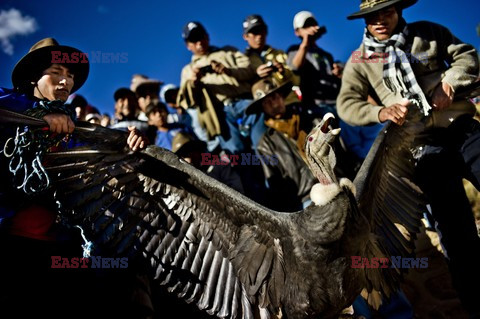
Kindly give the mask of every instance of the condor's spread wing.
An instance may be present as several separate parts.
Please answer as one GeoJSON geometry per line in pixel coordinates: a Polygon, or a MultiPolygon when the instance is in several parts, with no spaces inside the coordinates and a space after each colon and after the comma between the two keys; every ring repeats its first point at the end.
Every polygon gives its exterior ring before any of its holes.
{"type": "MultiPolygon", "coordinates": [[[[388,123],[379,134],[354,181],[357,191],[356,197],[359,204],[360,211],[365,215],[370,222],[372,232],[377,235],[377,240],[383,255],[388,258],[392,256],[412,256],[416,234],[420,231],[422,214],[426,209],[426,202],[420,190],[414,183],[414,169],[415,161],[412,154],[413,141],[417,133],[421,131],[423,125],[419,119],[420,114],[411,109],[407,120],[402,127],[392,123],[388,123]]],[[[383,272],[377,271],[367,271],[367,278],[372,286],[368,287],[383,291],[389,291],[382,283],[381,277],[387,282],[398,282],[402,269],[395,269],[395,273],[389,269],[383,272]]]]}
{"type": "Polygon", "coordinates": [[[43,160],[54,189],[56,198],[61,205],[61,215],[72,225],[80,225],[86,236],[93,244],[92,255],[137,257],[141,255],[149,260],[156,279],[174,293],[188,302],[194,302],[201,309],[220,317],[251,318],[257,313],[274,315],[279,310],[286,271],[280,238],[286,237],[285,219],[289,215],[268,210],[206,175],[178,158],[175,154],[152,145],[143,151],[134,153],[125,149],[126,135],[122,132],[84,124],[84,129],[77,131],[76,138],[89,145],[47,154],[43,160]]]}

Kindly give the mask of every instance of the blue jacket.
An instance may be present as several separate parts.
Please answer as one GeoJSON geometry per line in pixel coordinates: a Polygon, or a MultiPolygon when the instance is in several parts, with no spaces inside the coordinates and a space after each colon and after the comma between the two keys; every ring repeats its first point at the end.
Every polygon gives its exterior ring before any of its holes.
{"type": "MultiPolygon", "coordinates": [[[[8,204],[10,195],[5,193],[8,191],[8,186],[10,178],[6,167],[7,161],[3,154],[3,147],[7,139],[13,136],[14,132],[11,128],[0,124],[0,147],[1,155],[0,162],[0,176],[3,184],[0,188],[0,223],[1,225],[5,218],[13,216],[14,212],[9,204],[8,204]]],[[[34,107],[37,102],[31,100],[26,95],[15,92],[12,89],[0,88],[0,107],[13,111],[21,113],[25,112],[26,110],[34,107]]]]}
{"type": "Polygon", "coordinates": [[[28,109],[33,108],[37,102],[30,99],[24,94],[20,94],[11,90],[13,89],[0,88],[0,107],[8,109],[19,113],[23,113],[28,109]]]}

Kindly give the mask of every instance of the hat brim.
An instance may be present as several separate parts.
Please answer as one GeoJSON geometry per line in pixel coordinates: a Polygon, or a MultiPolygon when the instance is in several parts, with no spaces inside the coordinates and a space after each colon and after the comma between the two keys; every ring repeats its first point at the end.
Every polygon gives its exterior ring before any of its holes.
{"type": "Polygon", "coordinates": [[[263,28],[267,33],[267,27],[266,25],[261,23],[256,23],[258,24],[253,24],[248,27],[245,30],[244,28],[243,34],[245,34],[245,35],[251,32],[253,29],[258,28],[263,28]]]}
{"type": "MultiPolygon", "coordinates": [[[[74,84],[70,93],[71,94],[77,91],[85,82],[89,73],[89,63],[87,55],[75,48],[61,45],[55,46],[48,46],[37,49],[28,53],[17,62],[12,72],[12,83],[15,88],[23,87],[34,79],[33,77],[48,68],[55,63],[52,51],[59,51],[62,53],[67,53],[69,57],[72,57],[72,53],[78,53],[78,58],[74,64],[72,60],[70,63],[57,63],[67,67],[70,72],[74,74],[74,84]]],[[[62,58],[61,54],[58,58],[62,58]]]]}
{"type": "Polygon", "coordinates": [[[191,140],[182,145],[182,146],[173,152],[179,156],[187,156],[189,153],[198,151],[199,152],[204,151],[207,147],[206,143],[200,140],[191,140]]]}
{"type": "Polygon", "coordinates": [[[281,94],[284,98],[292,91],[292,86],[293,86],[291,82],[287,82],[283,84],[272,90],[266,94],[266,95],[259,99],[254,101],[247,106],[245,110],[245,114],[248,115],[262,112],[262,103],[264,99],[268,97],[277,92],[281,94]]]}
{"type": "Polygon", "coordinates": [[[401,5],[399,7],[402,9],[406,8],[414,4],[419,0],[390,0],[372,7],[363,9],[359,11],[348,16],[347,19],[350,20],[356,19],[363,18],[367,15],[393,5],[397,4],[401,5]]]}

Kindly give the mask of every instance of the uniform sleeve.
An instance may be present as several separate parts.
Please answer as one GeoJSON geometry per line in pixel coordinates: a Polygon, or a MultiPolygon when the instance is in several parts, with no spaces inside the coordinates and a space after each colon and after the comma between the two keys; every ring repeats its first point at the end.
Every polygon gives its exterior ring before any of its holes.
{"type": "Polygon", "coordinates": [[[382,107],[373,105],[367,102],[369,84],[367,77],[360,72],[358,65],[358,63],[352,63],[351,58],[350,58],[345,67],[342,79],[340,92],[337,98],[337,111],[340,118],[347,123],[351,125],[367,125],[373,123],[379,123],[378,113],[382,107]]]}

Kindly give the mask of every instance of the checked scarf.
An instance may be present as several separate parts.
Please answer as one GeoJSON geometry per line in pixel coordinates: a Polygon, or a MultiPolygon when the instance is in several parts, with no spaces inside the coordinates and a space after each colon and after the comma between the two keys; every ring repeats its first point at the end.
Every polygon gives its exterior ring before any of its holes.
{"type": "Polygon", "coordinates": [[[366,27],[363,40],[366,51],[368,57],[375,53],[383,54],[388,58],[388,62],[383,65],[383,80],[384,84],[391,92],[395,93],[400,92],[403,97],[409,99],[411,103],[416,104],[423,112],[426,117],[431,107],[417,81],[409,61],[406,57],[405,48],[406,39],[408,35],[408,27],[404,19],[400,19],[399,26],[404,25],[403,30],[400,32],[392,35],[388,40],[380,41],[376,39],[368,32],[366,27]]]}

